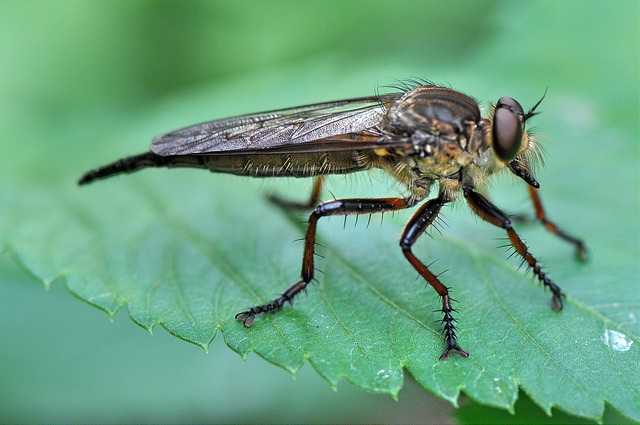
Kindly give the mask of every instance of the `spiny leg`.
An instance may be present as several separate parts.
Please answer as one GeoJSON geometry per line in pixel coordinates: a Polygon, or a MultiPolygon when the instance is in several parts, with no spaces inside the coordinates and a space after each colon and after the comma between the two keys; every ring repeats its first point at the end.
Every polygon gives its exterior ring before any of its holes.
{"type": "Polygon", "coordinates": [[[515,232],[507,215],[490,202],[487,198],[469,188],[464,188],[464,195],[471,209],[480,217],[484,220],[498,227],[505,229],[511,243],[517,252],[526,262],[540,282],[551,290],[553,294],[551,302],[553,310],[558,311],[562,309],[564,295],[561,290],[542,270],[538,262],[529,251],[526,245],[515,232]]]}
{"type": "Polygon", "coordinates": [[[441,360],[447,360],[452,349],[464,357],[468,357],[469,353],[458,345],[457,341],[455,320],[451,314],[456,311],[451,306],[451,300],[448,289],[428,268],[425,264],[420,261],[412,252],[411,248],[416,241],[434,221],[436,219],[441,208],[446,202],[442,195],[437,198],[426,202],[414,215],[406,226],[400,241],[400,245],[405,256],[410,263],[418,272],[437,292],[440,296],[442,301],[442,311],[445,315],[441,321],[445,338],[446,347],[440,357],[441,360]]]}
{"type": "Polygon", "coordinates": [[[305,238],[305,244],[302,263],[301,280],[289,287],[278,297],[267,303],[253,307],[236,315],[235,319],[242,320],[245,326],[251,326],[254,322],[256,315],[261,313],[274,312],[281,309],[286,302],[292,303],[293,298],[306,287],[314,279],[314,256],[317,222],[322,217],[336,215],[348,215],[371,214],[400,210],[413,205],[408,200],[401,198],[380,198],[378,199],[352,199],[334,200],[318,205],[309,217],[309,222],[305,238]]]}
{"type": "Polygon", "coordinates": [[[293,208],[296,209],[307,210],[316,206],[320,203],[320,197],[322,190],[323,181],[323,177],[319,175],[315,180],[311,195],[308,201],[304,202],[294,201],[284,199],[276,195],[270,195],[268,199],[281,207],[285,209],[293,208]]]}
{"type": "Polygon", "coordinates": [[[537,218],[548,230],[562,239],[574,245],[577,258],[582,261],[587,261],[588,257],[586,247],[583,241],[566,233],[562,230],[554,223],[547,219],[540,197],[537,191],[534,187],[529,186],[528,188],[536,213],[537,218]]]}

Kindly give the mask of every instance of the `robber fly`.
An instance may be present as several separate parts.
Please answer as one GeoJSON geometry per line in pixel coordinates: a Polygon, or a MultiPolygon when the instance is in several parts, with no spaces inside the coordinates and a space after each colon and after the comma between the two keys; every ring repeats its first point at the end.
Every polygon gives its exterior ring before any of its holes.
{"type": "MultiPolygon", "coordinates": [[[[371,214],[396,211],[415,206],[426,199],[435,185],[437,196],[424,202],[408,222],[400,239],[400,246],[406,259],[440,296],[445,347],[440,359],[447,359],[452,350],[466,358],[469,353],[458,344],[449,289],[412,251],[412,246],[437,218],[443,206],[462,196],[474,213],[487,222],[505,230],[513,247],[541,283],[552,292],[552,309],[559,311],[563,305],[563,291],[542,271],[541,266],[515,231],[508,216],[481,193],[488,176],[507,169],[527,183],[538,220],[551,232],[574,245],[578,256],[586,259],[586,248],[582,241],[565,233],[547,218],[537,191],[540,185],[530,172],[530,161],[538,155],[537,143],[524,128],[542,99],[527,113],[514,98],[502,97],[492,107],[488,117],[482,118],[477,101],[461,92],[424,82],[401,86],[396,93],[322,103],[218,120],[192,126],[155,137],[147,153],[125,158],[87,173],[79,180],[79,185],[120,173],[129,173],[148,167],[195,167],[217,172],[256,177],[317,177],[309,207],[316,207],[309,217],[304,246],[301,278],[274,300],[239,313],[235,317],[249,328],[258,314],[278,311],[304,289],[314,278],[314,252],[318,219],[326,216],[371,214]],[[383,169],[406,187],[408,194],[403,197],[336,199],[321,204],[319,200],[322,175],[352,173],[370,169],[383,169]]],[[[284,206],[298,205],[277,199],[284,206]]]]}

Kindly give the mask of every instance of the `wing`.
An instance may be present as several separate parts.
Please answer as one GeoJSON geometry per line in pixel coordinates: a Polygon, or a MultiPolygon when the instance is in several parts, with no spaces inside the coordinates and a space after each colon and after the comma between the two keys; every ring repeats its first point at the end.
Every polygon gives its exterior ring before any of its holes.
{"type": "Polygon", "coordinates": [[[208,122],[188,127],[155,137],[150,147],[151,151],[162,156],[197,154],[209,154],[294,153],[370,149],[383,147],[406,146],[407,140],[400,138],[391,139],[381,133],[379,126],[388,106],[400,98],[403,93],[395,93],[386,95],[315,104],[208,122]]]}

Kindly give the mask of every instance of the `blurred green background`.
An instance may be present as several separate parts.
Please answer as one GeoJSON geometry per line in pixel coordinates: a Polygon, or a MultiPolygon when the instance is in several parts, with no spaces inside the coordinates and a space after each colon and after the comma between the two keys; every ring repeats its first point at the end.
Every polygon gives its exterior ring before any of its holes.
{"type": "MultiPolygon", "coordinates": [[[[0,194],[22,188],[70,185],[87,168],[145,149],[152,136],[188,124],[243,113],[369,94],[406,77],[421,77],[448,84],[479,99],[493,101],[504,95],[518,98],[526,109],[550,88],[542,109],[562,113],[562,121],[580,130],[578,140],[563,140],[554,133],[553,142],[570,144],[573,157],[554,158],[559,149],[548,143],[550,175],[563,175],[555,165],[614,163],[635,163],[635,173],[621,169],[621,176],[638,175],[638,2],[405,1],[335,1],[195,2],[191,1],[0,1],[0,194]],[[596,134],[620,135],[622,140],[635,139],[636,145],[610,146],[611,139],[597,139],[596,134]]],[[[335,392],[306,365],[296,379],[253,355],[245,363],[217,337],[208,354],[157,329],[152,337],[137,327],[121,312],[112,324],[104,313],[71,297],[57,281],[49,291],[14,264],[9,253],[0,256],[1,341],[0,356],[0,422],[540,422],[546,417],[524,397],[516,406],[516,417],[462,400],[463,408],[457,412],[448,403],[434,399],[408,377],[397,402],[387,396],[366,394],[344,383],[335,392]]],[[[613,185],[627,196],[638,197],[638,181],[619,181],[594,171],[590,184],[613,185]]],[[[579,420],[558,414],[552,422],[579,420]]],[[[614,412],[607,412],[606,421],[618,420],[614,412]]],[[[545,114],[535,124],[545,128],[545,114]]]]}

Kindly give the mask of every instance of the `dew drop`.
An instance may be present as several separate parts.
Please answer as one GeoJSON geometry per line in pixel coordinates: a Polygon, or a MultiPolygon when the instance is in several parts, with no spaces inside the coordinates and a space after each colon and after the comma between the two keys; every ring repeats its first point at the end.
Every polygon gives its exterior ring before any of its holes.
{"type": "Polygon", "coordinates": [[[632,340],[628,338],[622,333],[606,328],[601,340],[614,351],[622,352],[627,351],[630,349],[633,342],[632,340]]]}
{"type": "Polygon", "coordinates": [[[496,392],[498,393],[502,393],[503,390],[502,389],[500,382],[501,381],[500,378],[496,378],[493,378],[493,382],[494,380],[493,386],[496,392]]]}

